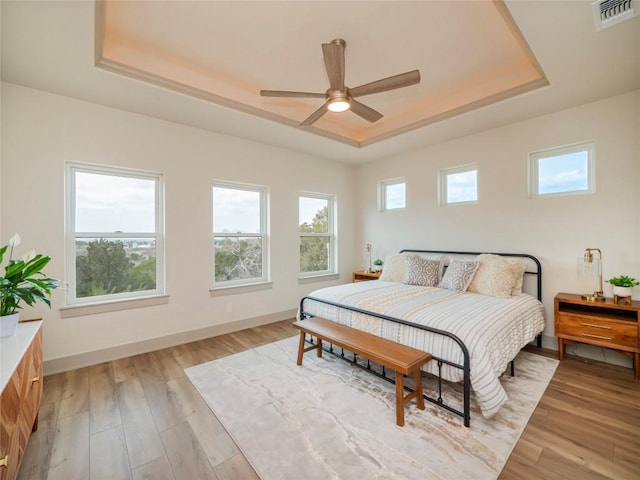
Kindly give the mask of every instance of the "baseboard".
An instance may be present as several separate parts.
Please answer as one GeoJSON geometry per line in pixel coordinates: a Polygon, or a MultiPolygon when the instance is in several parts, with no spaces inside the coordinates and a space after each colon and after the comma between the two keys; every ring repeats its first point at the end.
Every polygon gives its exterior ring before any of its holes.
{"type": "Polygon", "coordinates": [[[555,350],[559,349],[558,348],[557,338],[554,336],[548,336],[543,334],[542,337],[542,347],[548,349],[555,350]]]}
{"type": "Polygon", "coordinates": [[[90,352],[52,359],[44,360],[44,376],[68,371],[114,360],[204,339],[288,319],[294,318],[298,310],[292,309],[284,311],[207,327],[166,336],[153,338],[90,352]]]}
{"type": "MultiPolygon", "coordinates": [[[[632,359],[618,351],[607,348],[587,344],[577,343],[573,343],[565,346],[565,354],[588,359],[595,360],[620,366],[632,368],[633,364],[632,359]]],[[[542,347],[557,351],[558,349],[558,342],[556,336],[548,336],[542,335],[542,347]]]]}

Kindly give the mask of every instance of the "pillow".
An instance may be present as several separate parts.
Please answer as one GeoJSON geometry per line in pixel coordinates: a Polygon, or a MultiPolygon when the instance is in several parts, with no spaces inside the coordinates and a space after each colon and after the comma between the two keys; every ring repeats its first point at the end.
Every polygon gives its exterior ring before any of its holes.
{"type": "Polygon", "coordinates": [[[406,254],[395,254],[386,256],[382,272],[378,280],[401,283],[404,282],[406,275],[406,254]]]}
{"type": "Polygon", "coordinates": [[[438,259],[431,259],[417,255],[410,255],[406,257],[406,276],[404,283],[409,285],[413,285],[433,287],[437,286],[440,280],[441,265],[442,261],[438,259]]]}
{"type": "Polygon", "coordinates": [[[492,254],[482,254],[477,257],[479,264],[478,269],[467,289],[471,292],[501,298],[509,298],[515,289],[518,295],[521,290],[524,271],[527,262],[520,259],[508,258],[492,254]],[[519,280],[519,285],[516,285],[519,280]]]}
{"type": "Polygon", "coordinates": [[[458,292],[465,292],[472,280],[475,273],[479,266],[479,261],[475,260],[468,260],[452,259],[449,264],[440,284],[440,287],[458,292]]]}
{"type": "Polygon", "coordinates": [[[512,289],[511,296],[521,295],[523,287],[524,276],[528,263],[527,259],[519,258],[512,258],[508,260],[514,265],[515,274],[516,278],[512,289]]]}

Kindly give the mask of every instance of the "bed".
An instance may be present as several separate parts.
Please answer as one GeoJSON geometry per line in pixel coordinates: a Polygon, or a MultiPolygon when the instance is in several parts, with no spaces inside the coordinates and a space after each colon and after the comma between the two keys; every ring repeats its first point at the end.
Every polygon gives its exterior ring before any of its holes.
{"type": "Polygon", "coordinates": [[[438,378],[438,395],[425,399],[463,417],[465,426],[470,426],[470,393],[472,388],[478,405],[484,417],[492,417],[508,399],[499,378],[511,363],[513,375],[513,359],[523,347],[537,338],[539,347],[544,324],[544,307],[541,302],[541,265],[535,257],[524,254],[487,254],[471,252],[415,250],[404,250],[392,258],[396,266],[406,265],[404,272],[394,271],[389,259],[385,263],[390,275],[383,274],[378,281],[360,282],[320,289],[301,299],[299,318],[318,316],[375,334],[431,353],[434,359],[423,369],[438,378]],[[442,380],[463,383],[462,409],[447,404],[442,397],[442,380]],[[458,270],[465,270],[466,278],[451,280],[458,270]],[[421,264],[422,270],[414,268],[410,262],[421,264]],[[409,276],[417,271],[421,273],[415,279],[409,276]]]}

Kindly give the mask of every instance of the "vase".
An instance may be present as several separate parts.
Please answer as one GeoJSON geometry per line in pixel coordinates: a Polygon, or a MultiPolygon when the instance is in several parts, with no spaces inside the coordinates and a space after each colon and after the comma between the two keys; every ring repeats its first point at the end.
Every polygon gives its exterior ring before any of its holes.
{"type": "Polygon", "coordinates": [[[19,317],[19,311],[10,315],[0,316],[0,337],[4,337],[14,335],[16,331],[19,317]]]}
{"type": "Polygon", "coordinates": [[[628,297],[632,296],[633,287],[627,287],[613,286],[612,293],[617,296],[620,297],[628,297]]]}

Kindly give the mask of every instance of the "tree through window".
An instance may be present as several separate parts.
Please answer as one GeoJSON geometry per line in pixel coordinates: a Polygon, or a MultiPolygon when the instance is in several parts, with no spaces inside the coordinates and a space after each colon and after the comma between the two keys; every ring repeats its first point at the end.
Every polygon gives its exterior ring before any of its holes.
{"type": "Polygon", "coordinates": [[[137,297],[163,293],[163,237],[162,232],[163,210],[161,176],[157,175],[105,167],[68,164],[68,195],[67,224],[69,228],[69,239],[67,256],[69,277],[68,303],[72,304],[137,297]]]}
{"type": "Polygon", "coordinates": [[[213,235],[214,257],[214,286],[230,286],[267,281],[266,268],[266,216],[265,203],[266,189],[259,187],[215,183],[213,189],[213,235]]]}
{"type": "Polygon", "coordinates": [[[315,195],[308,194],[299,196],[299,221],[300,243],[300,271],[303,276],[334,272],[334,246],[335,240],[333,223],[333,197],[322,195],[315,195]]]}

